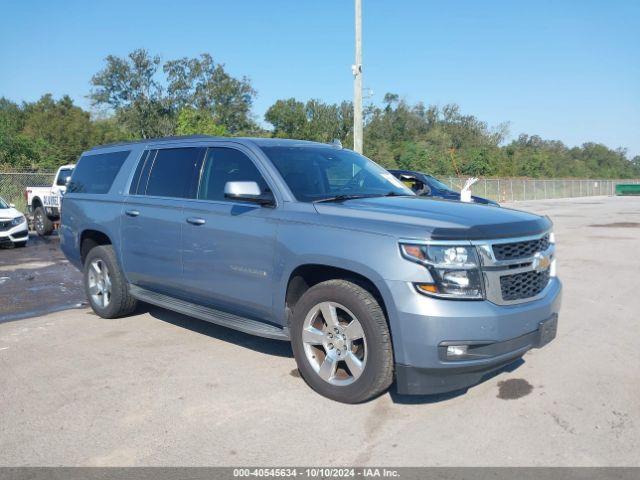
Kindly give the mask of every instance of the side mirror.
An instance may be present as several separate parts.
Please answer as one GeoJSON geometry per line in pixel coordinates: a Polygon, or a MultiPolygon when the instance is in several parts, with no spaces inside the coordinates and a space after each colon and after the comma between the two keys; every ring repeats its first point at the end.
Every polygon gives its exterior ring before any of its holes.
{"type": "Polygon", "coordinates": [[[9,203],[9,207],[11,208],[15,208],[15,204],[13,203],[9,203]]]}
{"type": "Polygon", "coordinates": [[[254,203],[265,206],[273,206],[275,202],[273,195],[269,192],[262,193],[257,183],[252,181],[234,181],[225,183],[224,194],[226,198],[254,203]]]}

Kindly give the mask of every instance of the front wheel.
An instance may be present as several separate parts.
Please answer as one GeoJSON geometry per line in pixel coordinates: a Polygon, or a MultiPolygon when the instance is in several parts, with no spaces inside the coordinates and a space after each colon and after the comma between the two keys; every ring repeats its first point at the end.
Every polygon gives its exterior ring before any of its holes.
{"type": "Polygon", "coordinates": [[[45,212],[44,207],[41,206],[35,209],[34,216],[34,223],[35,229],[38,235],[43,237],[50,235],[53,231],[53,222],[49,218],[45,212]]]}
{"type": "Polygon", "coordinates": [[[346,280],[331,280],[314,285],[303,295],[294,308],[291,330],[292,347],[299,371],[308,384],[321,395],[345,403],[358,403],[374,398],[386,390],[393,381],[393,359],[391,339],[387,322],[381,306],[370,292],[356,284],[346,280]]]}

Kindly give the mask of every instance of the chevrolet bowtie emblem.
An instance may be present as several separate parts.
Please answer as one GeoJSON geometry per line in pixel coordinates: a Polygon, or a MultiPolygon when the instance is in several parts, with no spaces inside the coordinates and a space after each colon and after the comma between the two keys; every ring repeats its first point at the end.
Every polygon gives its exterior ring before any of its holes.
{"type": "Polygon", "coordinates": [[[532,265],[533,269],[537,272],[541,272],[546,270],[550,267],[551,261],[551,255],[546,255],[542,252],[538,252],[534,255],[532,265]]]}

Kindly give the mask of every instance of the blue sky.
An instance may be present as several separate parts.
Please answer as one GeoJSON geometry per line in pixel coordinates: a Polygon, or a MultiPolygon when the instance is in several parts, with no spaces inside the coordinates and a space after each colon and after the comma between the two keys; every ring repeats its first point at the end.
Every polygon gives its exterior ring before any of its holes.
{"type": "MultiPolygon", "coordinates": [[[[589,140],[627,148],[632,156],[640,153],[640,0],[600,0],[528,1],[510,0],[440,0],[363,0],[363,38],[364,86],[373,90],[372,102],[380,102],[385,92],[397,93],[411,102],[422,101],[429,104],[459,103],[465,113],[473,114],[493,125],[509,120],[512,137],[524,132],[575,145],[589,140]]],[[[353,0],[119,1],[78,1],[0,0],[0,95],[18,101],[35,99],[47,91],[59,96],[66,93],[87,109],[90,76],[102,68],[106,54],[124,55],[140,46],[169,59],[209,52],[235,75],[249,75],[259,95],[253,110],[260,121],[267,107],[279,98],[320,99],[331,102],[352,98],[353,28],[353,0]]]]}

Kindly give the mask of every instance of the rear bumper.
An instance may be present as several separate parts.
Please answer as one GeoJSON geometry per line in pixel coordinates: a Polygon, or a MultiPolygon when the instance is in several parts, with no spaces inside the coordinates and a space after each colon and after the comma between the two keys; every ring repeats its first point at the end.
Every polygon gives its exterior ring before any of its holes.
{"type": "Polygon", "coordinates": [[[405,282],[386,282],[392,291],[397,313],[391,324],[396,367],[396,377],[398,392],[402,394],[434,394],[461,389],[477,383],[486,375],[514,362],[532,348],[539,348],[550,340],[547,335],[541,340],[541,323],[557,325],[557,316],[561,303],[561,282],[553,277],[544,297],[534,301],[517,305],[499,306],[487,301],[454,301],[434,299],[420,294],[405,282]],[[453,359],[446,355],[446,345],[468,345],[470,355],[453,359]]]}

